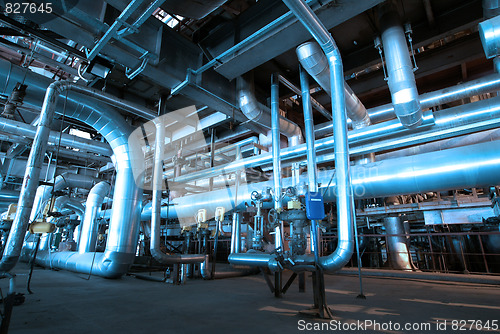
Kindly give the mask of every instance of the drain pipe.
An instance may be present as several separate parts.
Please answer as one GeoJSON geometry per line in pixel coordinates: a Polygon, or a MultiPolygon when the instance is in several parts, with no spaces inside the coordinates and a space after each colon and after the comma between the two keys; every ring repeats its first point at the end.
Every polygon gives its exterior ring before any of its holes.
{"type": "Polygon", "coordinates": [[[388,78],[388,84],[391,95],[392,101],[396,115],[402,124],[408,128],[414,128],[421,124],[422,120],[422,113],[412,65],[404,31],[399,21],[398,13],[392,4],[387,4],[381,7],[380,14],[380,22],[382,33],[382,40],[387,68],[388,78]]]}
{"type": "MultiPolygon", "coordinates": [[[[318,44],[315,42],[307,42],[297,47],[296,52],[298,59],[304,70],[315,79],[327,94],[331,95],[330,74],[328,60],[318,44]]],[[[344,82],[344,93],[346,101],[346,112],[351,121],[353,129],[362,128],[368,126],[371,124],[370,118],[364,105],[354,93],[348,84],[344,82]]]]}
{"type": "Polygon", "coordinates": [[[205,261],[205,256],[200,254],[181,254],[169,255],[162,252],[160,248],[160,243],[161,207],[161,201],[163,186],[163,165],[164,155],[165,130],[166,124],[162,120],[161,114],[163,113],[165,100],[162,96],[159,102],[159,117],[153,120],[156,129],[154,158],[153,175],[152,181],[153,185],[151,229],[150,252],[154,259],[163,264],[176,264],[180,263],[187,264],[200,263],[205,261]]]}
{"type": "Polygon", "coordinates": [[[100,211],[103,202],[105,198],[109,193],[110,188],[110,184],[104,181],[97,184],[92,188],[87,197],[84,216],[81,227],[80,238],[78,248],[78,252],[81,254],[87,252],[94,252],[95,250],[98,228],[98,223],[96,219],[100,211]]]}
{"type": "MultiPolygon", "coordinates": [[[[279,107],[279,80],[277,72],[271,75],[271,101],[272,145],[274,192],[274,208],[278,214],[283,210],[281,198],[282,190],[281,170],[280,147],[280,130],[279,107]]],[[[283,250],[283,222],[278,220],[278,224],[275,228],[275,249],[279,249],[283,250]]]]}

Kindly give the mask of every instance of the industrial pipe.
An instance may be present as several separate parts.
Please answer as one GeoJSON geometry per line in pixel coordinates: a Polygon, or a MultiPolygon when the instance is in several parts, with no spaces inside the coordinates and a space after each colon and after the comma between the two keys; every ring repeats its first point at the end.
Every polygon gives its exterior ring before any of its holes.
{"type": "Polygon", "coordinates": [[[51,197],[52,193],[67,188],[77,188],[90,189],[96,184],[97,180],[96,178],[86,175],[78,174],[74,174],[69,172],[65,172],[60,175],[56,176],[54,180],[50,181],[54,185],[42,185],[37,188],[34,200],[32,209],[30,215],[30,221],[34,221],[42,208],[42,205],[51,197]]]}
{"type": "MultiPolygon", "coordinates": [[[[315,42],[308,42],[297,47],[296,51],[299,61],[302,66],[320,85],[327,94],[331,95],[330,74],[328,60],[318,44],[315,42]]],[[[351,121],[352,126],[354,129],[369,126],[371,123],[370,118],[364,105],[354,93],[348,84],[344,81],[344,90],[346,110],[347,116],[351,121]]]]}
{"type": "MultiPolygon", "coordinates": [[[[256,98],[251,87],[251,84],[247,82],[245,78],[239,78],[238,84],[239,88],[238,94],[239,106],[242,112],[250,121],[254,122],[267,129],[272,129],[271,120],[271,112],[269,108],[259,103],[256,98]]],[[[280,133],[287,137],[291,141],[293,137],[301,143],[302,143],[302,132],[299,126],[293,122],[279,115],[280,133]]]]}
{"type": "MultiPolygon", "coordinates": [[[[476,187],[486,187],[500,183],[500,141],[489,142],[394,159],[380,161],[363,165],[352,166],[351,172],[355,198],[376,198],[419,193],[476,187]]],[[[200,209],[213,210],[217,207],[225,207],[226,211],[233,210],[246,210],[245,204],[251,201],[251,191],[259,191],[273,186],[272,180],[258,183],[250,183],[240,189],[238,196],[238,202],[234,204],[234,187],[218,190],[212,192],[187,196],[176,199],[168,209],[170,219],[181,217],[191,217],[200,209]]],[[[318,182],[322,186],[318,189],[323,193],[325,202],[332,202],[336,200],[336,188],[334,176],[335,170],[323,170],[318,172],[318,182]]],[[[293,183],[292,178],[283,178],[283,187],[290,187],[293,183]]],[[[301,174],[300,183],[307,183],[307,177],[301,174]]],[[[149,211],[145,209],[143,220],[150,216],[149,211]]],[[[166,217],[167,208],[163,207],[161,216],[166,217]]],[[[271,207],[269,203],[264,202],[262,206],[266,209],[271,207]]],[[[284,198],[282,203],[286,203],[289,198],[284,198]]]]}
{"type": "MultiPolygon", "coordinates": [[[[58,87],[69,87],[78,94],[68,92],[65,113],[66,117],[79,120],[98,130],[111,146],[116,159],[115,167],[117,171],[113,202],[112,214],[109,229],[109,235],[105,252],[94,255],[93,253],[79,254],[75,252],[64,252],[71,254],[53,253],[40,252],[37,256],[37,262],[46,266],[50,266],[87,273],[91,272],[106,277],[119,277],[125,273],[135,257],[136,245],[138,234],[140,211],[140,202],[142,197],[141,180],[135,180],[132,170],[128,138],[132,132],[131,127],[116,110],[81,95],[87,93],[91,96],[97,98],[101,95],[106,96],[105,100],[117,105],[126,104],[123,100],[117,99],[113,102],[113,96],[85,87],[79,87],[71,83],[57,82],[58,87]]],[[[6,78],[4,73],[0,73],[6,79],[4,88],[8,90],[17,82],[25,77],[25,82],[36,97],[50,84],[51,79],[29,72],[25,75],[25,71],[13,66],[12,70],[6,78]]],[[[12,268],[17,260],[5,255],[0,266],[3,270],[12,268]]],[[[19,234],[24,236],[25,226],[18,224],[13,226],[13,231],[22,230],[19,234]]],[[[37,137],[32,148],[33,156],[37,156],[34,152],[41,150],[35,148],[39,146],[37,137]]],[[[21,196],[20,201],[25,202],[28,192],[21,196]]],[[[32,104],[37,106],[38,101],[33,99],[32,104]]],[[[17,257],[19,252],[9,252],[17,257]]],[[[10,245],[14,245],[14,237],[12,233],[13,240],[10,245]]],[[[30,175],[30,179],[35,179],[34,175],[30,175]]],[[[44,137],[49,134],[45,130],[44,137]]],[[[6,250],[16,249],[11,247],[6,250]]],[[[21,223],[27,224],[27,220],[21,223]]]]}
{"type": "Polygon", "coordinates": [[[96,244],[98,228],[99,227],[97,219],[101,209],[102,204],[105,198],[109,194],[110,188],[110,183],[102,181],[92,187],[86,199],[84,218],[81,224],[79,244],[78,245],[78,252],[81,254],[87,252],[94,252],[96,244]]]}
{"type": "MultiPolygon", "coordinates": [[[[274,208],[279,214],[283,208],[281,200],[282,191],[281,176],[280,142],[280,130],[279,107],[279,81],[278,74],[273,73],[271,77],[271,118],[272,128],[271,132],[272,136],[273,172],[274,194],[274,208]]],[[[283,221],[278,221],[278,226],[275,227],[275,249],[283,249],[283,221]]]]}
{"type": "Polygon", "coordinates": [[[380,23],[382,32],[382,40],[387,68],[389,89],[391,94],[392,102],[396,115],[403,125],[409,128],[417,127],[421,123],[422,117],[422,113],[412,65],[404,31],[401,25],[397,11],[392,4],[387,4],[381,7],[380,23]]]}
{"type": "MultiPolygon", "coordinates": [[[[317,170],[315,144],[313,115],[312,111],[309,80],[306,70],[300,65],[299,72],[302,95],[302,99],[305,131],[307,151],[307,164],[308,186],[309,192],[315,193],[318,191],[317,176],[317,170]]],[[[319,232],[316,220],[311,220],[311,237],[312,247],[315,258],[315,264],[319,264],[320,249],[319,246],[319,232]]]]}
{"type": "Polygon", "coordinates": [[[353,196],[350,175],[349,150],[347,132],[347,123],[344,88],[343,67],[340,53],[331,35],[307,4],[300,0],[282,0],[318,42],[325,53],[329,63],[331,88],[333,125],[334,131],[335,177],[337,188],[337,200],[338,244],[336,250],[329,256],[321,257],[319,264],[324,271],[335,271],[343,267],[350,258],[353,252],[353,222],[355,214],[352,197],[353,196]]]}
{"type": "MultiPolygon", "coordinates": [[[[64,133],[59,133],[55,131],[50,131],[48,141],[49,145],[59,145],[59,139],[61,146],[66,146],[88,152],[90,152],[106,156],[111,156],[112,152],[108,144],[94,140],[91,140],[64,133]]],[[[36,127],[32,125],[1,117],[0,120],[0,131],[33,139],[35,137],[36,127]]]]}
{"type": "MultiPolygon", "coordinates": [[[[161,199],[163,188],[163,169],[165,133],[165,125],[160,116],[154,121],[156,133],[155,134],[155,143],[154,160],[152,181],[153,185],[151,228],[150,251],[153,258],[163,264],[170,264],[181,263],[185,264],[200,263],[205,260],[204,255],[198,254],[179,254],[171,255],[163,253],[160,248],[160,237],[161,233],[160,229],[161,221],[161,199]]],[[[161,98],[159,104],[159,115],[163,112],[165,101],[161,98]]]]}
{"type": "MultiPolygon", "coordinates": [[[[422,109],[429,108],[474,96],[494,92],[500,90],[500,74],[492,74],[486,76],[450,87],[422,94],[419,97],[420,105],[422,109]]],[[[391,103],[379,106],[367,110],[372,123],[380,123],[394,118],[395,114],[393,105],[391,103]]],[[[316,136],[323,136],[325,133],[330,132],[333,126],[331,122],[328,122],[317,125],[315,128],[316,136]]]]}
{"type": "Polygon", "coordinates": [[[387,239],[386,249],[389,255],[390,262],[393,269],[408,270],[413,270],[411,255],[408,248],[406,237],[404,236],[405,232],[401,217],[384,217],[384,223],[386,234],[386,241],[387,239]]]}

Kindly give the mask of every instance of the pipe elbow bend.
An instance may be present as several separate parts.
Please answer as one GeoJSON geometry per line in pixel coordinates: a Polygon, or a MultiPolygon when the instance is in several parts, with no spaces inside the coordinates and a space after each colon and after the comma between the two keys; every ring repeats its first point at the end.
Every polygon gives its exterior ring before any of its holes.
{"type": "Polygon", "coordinates": [[[114,279],[119,278],[128,272],[129,267],[133,263],[135,255],[131,253],[115,252],[106,252],[100,263],[99,263],[96,269],[91,272],[100,276],[106,278],[114,279]]]}
{"type": "Polygon", "coordinates": [[[409,129],[414,128],[422,124],[423,113],[420,104],[418,100],[410,100],[406,102],[396,103],[395,102],[394,107],[395,113],[400,121],[402,125],[409,129]]]}

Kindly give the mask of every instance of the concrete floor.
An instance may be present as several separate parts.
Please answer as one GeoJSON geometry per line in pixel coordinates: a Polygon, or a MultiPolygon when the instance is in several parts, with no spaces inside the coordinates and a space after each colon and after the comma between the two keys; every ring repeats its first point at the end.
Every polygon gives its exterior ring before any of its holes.
{"type": "MultiPolygon", "coordinates": [[[[331,323],[302,315],[297,312],[311,306],[312,297],[309,277],[307,293],[299,293],[295,282],[283,298],[277,299],[270,293],[261,275],[210,281],[190,280],[183,286],[140,280],[129,275],[117,280],[109,280],[96,277],[86,280],[84,275],[63,271],[58,272],[36,268],[31,287],[35,294],[27,295],[24,305],[14,307],[9,333],[204,333],[299,333],[302,329],[328,325],[331,332],[337,331],[331,323]]],[[[392,278],[364,278],[365,300],[355,298],[358,294],[358,278],[354,276],[326,276],[326,287],[327,299],[337,321],[344,323],[354,323],[369,320],[378,322],[381,328],[363,328],[346,330],[345,333],[453,333],[452,320],[463,320],[500,321],[500,286],[468,283],[438,282],[392,278]],[[396,323],[401,325],[427,323],[431,324],[430,330],[395,330],[396,323]],[[447,320],[447,330],[436,330],[436,322],[447,320]]],[[[26,264],[20,264],[16,267],[18,292],[25,292],[27,269],[26,264]]],[[[7,293],[8,280],[2,279],[0,284],[3,294],[7,293]]]]}

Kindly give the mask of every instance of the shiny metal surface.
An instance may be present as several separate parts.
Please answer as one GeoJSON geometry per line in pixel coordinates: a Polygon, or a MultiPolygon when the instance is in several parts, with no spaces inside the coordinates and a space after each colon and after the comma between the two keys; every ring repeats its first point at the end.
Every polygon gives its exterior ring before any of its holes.
{"type": "Polygon", "coordinates": [[[500,17],[497,16],[479,23],[479,33],[485,54],[488,59],[500,55],[500,17]]]}
{"type": "MultiPolygon", "coordinates": [[[[51,145],[59,145],[59,136],[61,140],[61,146],[66,146],[88,152],[91,152],[107,156],[111,156],[112,152],[108,144],[63,133],[58,133],[54,131],[50,131],[48,142],[51,145]]],[[[32,125],[1,117],[0,120],[0,131],[12,134],[23,136],[32,139],[35,137],[36,127],[32,125]]]]}
{"type": "MultiPolygon", "coordinates": [[[[317,179],[317,172],[315,144],[313,115],[311,105],[310,88],[308,75],[304,68],[300,67],[299,72],[302,94],[302,99],[304,119],[304,123],[307,149],[307,164],[308,186],[309,192],[317,192],[318,188],[317,179]]],[[[313,252],[315,259],[315,263],[318,264],[320,254],[317,222],[313,220],[311,223],[311,249],[313,252]]]]}
{"type": "Polygon", "coordinates": [[[240,212],[234,212],[233,215],[232,225],[231,240],[231,248],[230,252],[231,254],[236,253],[240,253],[241,251],[241,221],[242,217],[240,212]]]}
{"type": "Polygon", "coordinates": [[[80,239],[78,245],[78,253],[94,252],[97,238],[98,227],[98,222],[96,219],[100,213],[102,204],[105,198],[110,193],[110,183],[102,181],[92,187],[86,199],[84,218],[81,225],[80,239]]]}
{"type": "MultiPolygon", "coordinates": [[[[279,94],[279,83],[278,74],[274,73],[271,77],[271,118],[272,128],[271,132],[272,138],[273,173],[274,195],[273,193],[274,208],[278,213],[282,211],[283,206],[281,201],[282,189],[281,179],[282,179],[281,173],[280,144],[281,146],[280,135],[279,94]]],[[[274,228],[275,249],[283,248],[283,221],[278,221],[279,225],[274,228]]]]}
{"type": "MultiPolygon", "coordinates": [[[[267,129],[272,129],[271,112],[268,107],[265,106],[258,102],[254,94],[250,84],[245,78],[239,78],[239,87],[238,96],[239,106],[243,114],[251,121],[267,129]]],[[[299,126],[293,122],[280,116],[279,115],[280,133],[289,138],[296,137],[302,139],[302,132],[299,126]]]]}
{"type": "Polygon", "coordinates": [[[418,126],[421,122],[422,115],[417,88],[413,71],[413,67],[408,49],[404,30],[399,20],[399,15],[392,4],[387,4],[381,8],[380,22],[382,33],[382,40],[387,70],[389,89],[391,93],[392,103],[394,107],[396,115],[404,126],[410,128],[418,126]]]}
{"type": "Polygon", "coordinates": [[[66,208],[70,209],[76,213],[80,219],[81,220],[82,220],[84,213],[85,209],[82,203],[76,199],[68,197],[69,196],[63,195],[65,196],[58,196],[54,202],[54,211],[61,212],[66,208]]]}
{"type": "MultiPolygon", "coordinates": [[[[381,161],[364,165],[353,166],[351,170],[353,189],[355,198],[374,198],[455,189],[469,188],[474,186],[483,187],[500,182],[500,141],[490,142],[416,155],[381,161]]],[[[238,202],[234,204],[234,197],[227,195],[235,192],[233,188],[219,190],[208,193],[194,195],[177,198],[169,209],[169,218],[184,217],[191,217],[201,208],[214,211],[217,206],[225,207],[229,210],[236,208],[243,211],[246,207],[244,202],[250,202],[250,195],[253,190],[260,190],[272,186],[272,181],[249,184],[238,192],[238,202]]],[[[326,202],[336,201],[336,190],[333,170],[318,171],[318,182],[322,186],[318,189],[326,194],[324,198],[326,202]],[[330,182],[330,188],[325,188],[330,182]]],[[[293,180],[289,178],[283,178],[283,187],[291,186],[293,180]]],[[[307,183],[307,175],[301,175],[300,182],[307,183]]],[[[165,206],[162,210],[162,217],[166,217],[167,209],[165,206]]],[[[146,219],[151,214],[145,211],[142,219],[146,219]]],[[[270,204],[264,202],[264,208],[271,208],[270,204]]],[[[289,199],[283,198],[284,204],[289,199]]]]}
{"type": "Polygon", "coordinates": [[[333,39],[327,30],[307,4],[300,0],[282,0],[291,11],[306,28],[320,45],[326,55],[329,64],[330,74],[332,105],[334,147],[335,163],[335,175],[337,200],[338,244],[336,249],[331,255],[320,258],[320,266],[326,271],[335,271],[343,267],[350,258],[354,249],[353,234],[353,222],[355,216],[352,187],[350,177],[350,168],[346,108],[344,89],[343,67],[340,53],[333,39]]]}
{"type": "Polygon", "coordinates": [[[31,212],[30,217],[30,221],[34,220],[42,209],[43,204],[51,197],[52,191],[58,191],[67,188],[77,188],[90,189],[99,181],[95,178],[90,176],[70,173],[66,172],[58,176],[52,181],[54,185],[42,185],[37,188],[36,193],[31,212]]]}
{"type": "Polygon", "coordinates": [[[389,257],[390,264],[393,269],[408,270],[413,270],[412,260],[409,251],[406,238],[407,237],[403,236],[405,232],[403,224],[401,217],[384,217],[384,223],[386,234],[386,238],[387,242],[386,246],[389,257]]]}
{"type": "MultiPolygon", "coordinates": [[[[328,60],[318,44],[315,42],[308,42],[297,47],[296,52],[300,63],[305,70],[318,82],[325,92],[331,95],[330,74],[328,60]]],[[[363,104],[354,93],[348,84],[344,82],[344,90],[346,108],[347,115],[352,122],[353,128],[360,128],[365,127],[371,124],[370,118],[364,105],[363,104]]]]}
{"type": "MultiPolygon", "coordinates": [[[[76,270],[88,273],[93,264],[93,273],[105,277],[118,277],[124,274],[133,260],[137,243],[142,195],[142,179],[135,180],[131,165],[130,150],[128,138],[132,130],[130,126],[116,110],[96,100],[101,98],[115,106],[122,106],[126,110],[133,109],[145,117],[151,112],[135,106],[130,106],[129,103],[99,91],[65,82],[57,83],[69,90],[65,104],[65,113],[66,117],[79,120],[99,131],[110,145],[115,157],[116,181],[114,189],[112,213],[110,222],[108,239],[105,253],[101,256],[96,256],[93,263],[93,253],[67,255],[53,254],[51,263],[61,269],[76,270]]],[[[31,94],[31,99],[25,99],[25,102],[39,107],[39,101],[36,97],[42,95],[52,80],[31,72],[25,73],[17,67],[12,66],[12,70],[8,79],[3,84],[8,89],[24,78],[29,87],[31,94]]],[[[37,257],[41,264],[50,262],[40,253],[37,257]]],[[[64,105],[60,104],[51,106],[63,111],[64,105]]],[[[40,150],[33,146],[32,151],[41,156],[40,150]]],[[[21,193],[20,201],[26,201],[21,193]]],[[[27,173],[34,175],[28,168],[27,173]]],[[[48,137],[48,130],[44,137],[48,137]]],[[[6,257],[1,261],[8,261],[6,257]]],[[[24,237],[24,228],[22,233],[24,237]]]]}
{"type": "Polygon", "coordinates": [[[41,168],[45,155],[50,129],[50,124],[54,116],[57,98],[67,85],[65,82],[55,82],[49,86],[43,103],[41,112],[37,129],[26,167],[25,174],[21,188],[16,215],[11,228],[0,263],[0,272],[8,272],[15,266],[18,261],[22,247],[25,234],[30,221],[29,219],[40,175],[41,168]]]}

